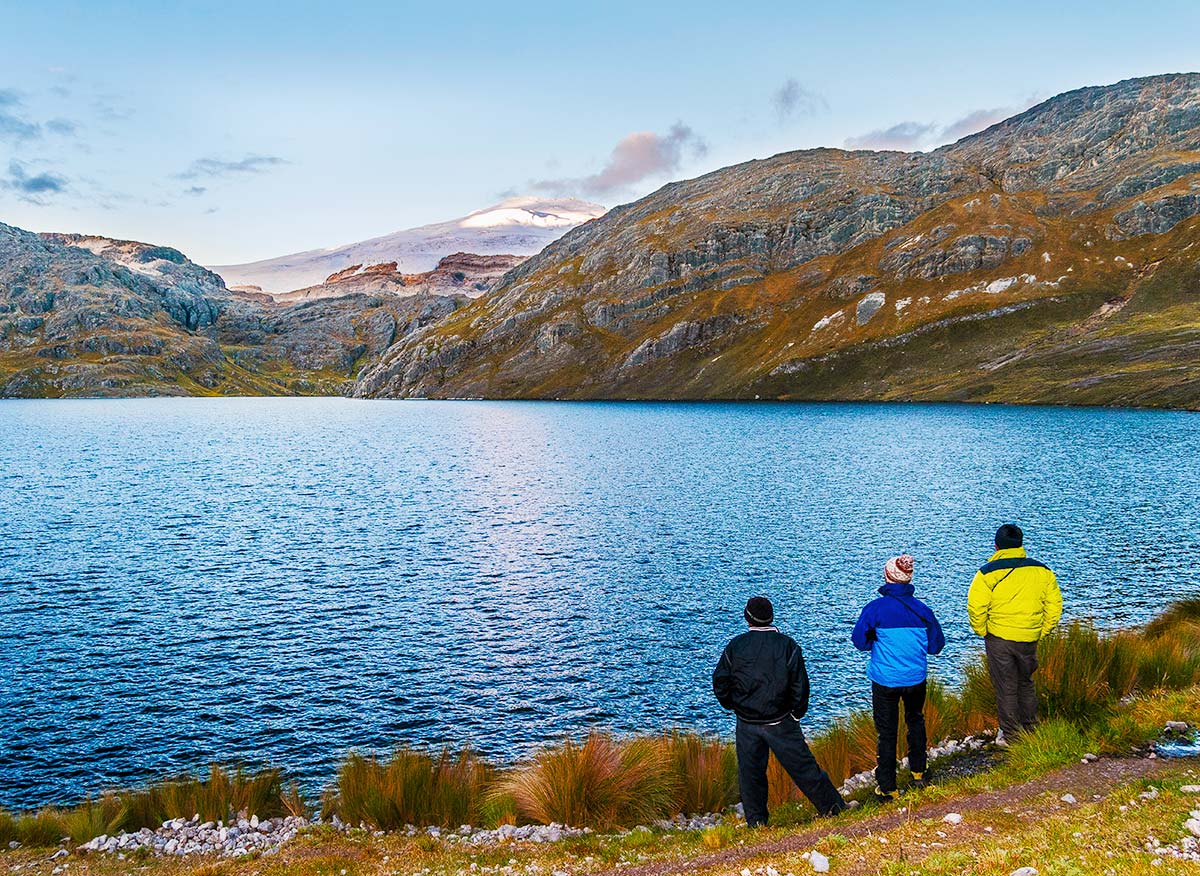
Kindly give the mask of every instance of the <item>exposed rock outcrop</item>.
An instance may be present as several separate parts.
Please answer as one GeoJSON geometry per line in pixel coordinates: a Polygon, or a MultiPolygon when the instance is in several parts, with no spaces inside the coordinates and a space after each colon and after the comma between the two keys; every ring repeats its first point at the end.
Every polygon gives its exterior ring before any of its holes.
{"type": "MultiPolygon", "coordinates": [[[[400,341],[360,377],[355,393],[363,396],[925,398],[1200,404],[1200,388],[1170,389],[1194,347],[1179,336],[1185,324],[1135,319],[1141,308],[1160,306],[1190,282],[1194,265],[1183,255],[1200,233],[1200,74],[1150,77],[1062,94],[977,134],[927,154],[820,149],[782,154],[675,183],[574,230],[504,276],[494,289],[446,319],[400,341]],[[1106,301],[1117,298],[1134,302],[1104,324],[1107,347],[1150,360],[1132,370],[1107,354],[1083,359],[1081,339],[1098,330],[1087,319],[1106,301]],[[1027,351],[1000,368],[985,369],[1015,347],[1027,351]],[[1053,361],[1030,380],[1040,354],[1053,361]],[[1090,368],[1097,380],[1080,381],[1090,368]]],[[[1176,308],[1171,320],[1192,318],[1176,308]]]]}

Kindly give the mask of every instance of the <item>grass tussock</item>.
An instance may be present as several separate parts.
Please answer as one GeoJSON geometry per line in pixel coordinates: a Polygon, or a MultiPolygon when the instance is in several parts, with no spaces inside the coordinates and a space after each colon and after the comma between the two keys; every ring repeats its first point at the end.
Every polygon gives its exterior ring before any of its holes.
{"type": "Polygon", "coordinates": [[[621,742],[603,733],[593,732],[581,744],[568,740],[559,746],[541,751],[530,761],[503,776],[497,786],[497,792],[511,798],[520,817],[542,823],[556,822],[573,826],[625,827],[646,823],[667,815],[680,794],[667,746],[658,738],[635,738],[621,742]]]}
{"type": "Polygon", "coordinates": [[[381,830],[394,830],[409,824],[449,827],[467,823],[478,823],[487,785],[492,775],[492,768],[468,750],[453,755],[448,749],[432,754],[402,747],[385,759],[351,753],[338,771],[335,796],[326,805],[348,823],[356,825],[362,823],[381,830]]]}
{"type": "Polygon", "coordinates": [[[671,814],[680,813],[691,815],[722,811],[738,801],[737,766],[733,746],[721,740],[690,733],[674,732],[663,737],[661,742],[676,791],[671,814]]]}
{"type": "MultiPolygon", "coordinates": [[[[234,820],[238,813],[256,814],[265,819],[287,813],[280,770],[270,769],[252,773],[239,769],[231,771],[214,765],[206,778],[185,776],[135,791],[110,792],[70,808],[47,808],[34,813],[16,815],[0,812],[0,845],[15,841],[27,846],[44,847],[57,845],[63,840],[81,843],[100,835],[160,827],[163,822],[174,818],[200,816],[202,821],[234,820]]],[[[299,790],[294,789],[294,800],[300,801],[299,790]]]]}

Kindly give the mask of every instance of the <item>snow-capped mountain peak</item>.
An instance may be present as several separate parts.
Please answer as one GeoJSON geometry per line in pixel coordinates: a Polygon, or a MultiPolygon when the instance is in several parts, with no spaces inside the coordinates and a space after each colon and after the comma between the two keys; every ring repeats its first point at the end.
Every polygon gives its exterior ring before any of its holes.
{"type": "Polygon", "coordinates": [[[397,263],[397,270],[403,273],[421,273],[431,271],[443,257],[455,253],[533,255],[574,227],[604,214],[606,208],[583,200],[515,197],[457,219],[405,230],[363,241],[326,249],[312,250],[239,265],[212,266],[225,280],[228,286],[257,286],[270,294],[279,294],[316,285],[332,274],[355,264],[397,263]]]}

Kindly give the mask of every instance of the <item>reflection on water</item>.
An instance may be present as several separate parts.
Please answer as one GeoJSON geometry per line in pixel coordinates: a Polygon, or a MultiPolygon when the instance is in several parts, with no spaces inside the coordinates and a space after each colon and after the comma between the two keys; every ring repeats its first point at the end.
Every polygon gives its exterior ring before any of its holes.
{"type": "Polygon", "coordinates": [[[1167,600],[1194,593],[1198,543],[1200,419],[1188,414],[935,406],[451,403],[251,399],[2,403],[0,415],[0,805],[30,806],[218,761],[283,764],[306,778],[324,780],[348,746],[385,749],[398,742],[471,744],[503,758],[593,724],[638,731],[673,725],[727,731],[730,724],[710,697],[709,672],[724,641],[739,630],[745,596],[761,591],[774,599],[780,624],[804,645],[814,683],[813,723],[869,701],[860,658],[847,640],[859,606],[873,594],[887,556],[907,549],[917,557],[917,586],[943,617],[950,644],[935,670],[950,681],[977,647],[965,624],[965,591],[999,521],[1020,521],[1036,554],[1060,571],[1069,616],[1093,616],[1110,627],[1145,620],[1167,600]]]}

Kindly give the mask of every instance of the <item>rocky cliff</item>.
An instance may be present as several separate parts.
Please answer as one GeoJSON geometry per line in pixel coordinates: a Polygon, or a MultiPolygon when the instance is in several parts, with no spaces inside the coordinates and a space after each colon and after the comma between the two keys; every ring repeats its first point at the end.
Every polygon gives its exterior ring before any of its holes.
{"type": "Polygon", "coordinates": [[[574,230],[506,275],[491,291],[442,320],[404,338],[360,376],[357,395],[394,396],[944,399],[1197,406],[1200,402],[1200,247],[1200,74],[1139,79],[1062,94],[975,135],[927,154],[820,149],[783,154],[670,185],[574,230]]]}
{"type": "Polygon", "coordinates": [[[288,302],[339,297],[350,294],[422,295],[442,295],[478,297],[489,291],[505,273],[525,260],[525,256],[501,254],[487,255],[460,252],[443,257],[432,271],[413,274],[400,272],[396,262],[371,265],[354,265],[332,274],[321,284],[273,296],[275,301],[288,302]]]}
{"type": "Polygon", "coordinates": [[[355,294],[332,300],[278,306],[266,296],[231,292],[217,275],[193,263],[173,248],[80,235],[38,235],[0,224],[0,397],[113,396],[226,394],[346,393],[358,372],[406,334],[442,318],[470,299],[463,295],[414,294],[404,297],[355,294]]]}

